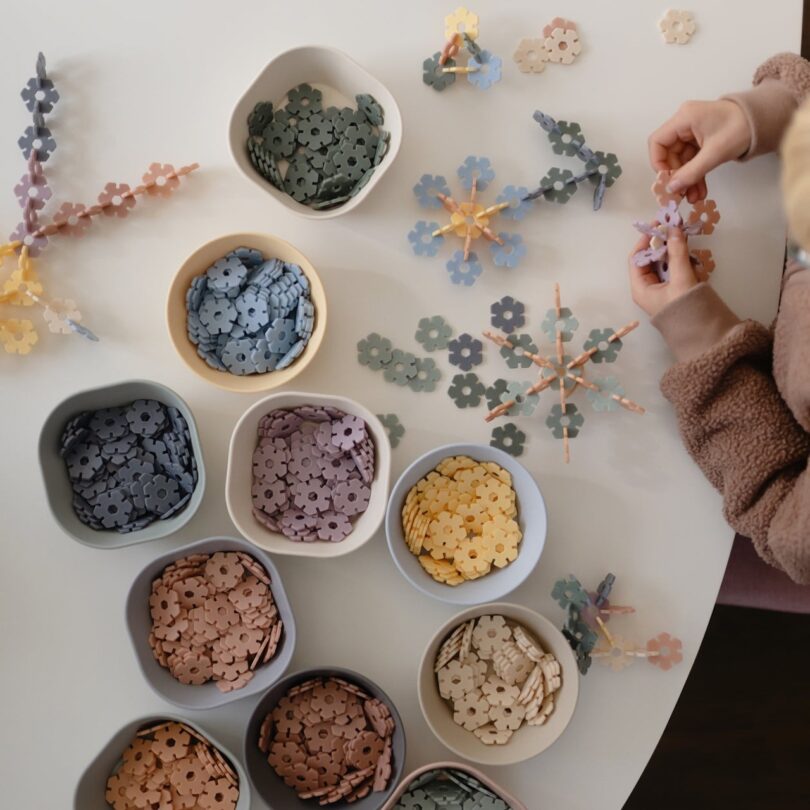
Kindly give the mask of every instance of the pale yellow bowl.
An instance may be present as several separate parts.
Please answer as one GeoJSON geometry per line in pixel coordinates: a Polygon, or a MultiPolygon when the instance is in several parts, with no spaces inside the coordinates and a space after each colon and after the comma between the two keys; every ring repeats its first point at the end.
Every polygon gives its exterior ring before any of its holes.
{"type": "Polygon", "coordinates": [[[310,261],[291,244],[273,235],[256,233],[240,233],[222,236],[206,243],[193,252],[183,263],[174,278],[169,290],[166,315],[169,334],[174,347],[187,366],[205,380],[225,390],[248,393],[266,392],[287,384],[306,368],[318,351],[325,332],[327,319],[327,304],[322,282],[310,261]],[[189,339],[187,333],[187,314],[185,296],[193,278],[207,270],[210,265],[230,251],[243,245],[261,251],[267,259],[274,258],[298,264],[310,282],[310,295],[315,308],[315,323],[313,332],[303,353],[286,369],[259,374],[240,376],[212,368],[197,353],[196,347],[189,339]]]}
{"type": "Polygon", "coordinates": [[[579,675],[574,655],[566,639],[551,621],[530,609],[511,603],[490,603],[470,608],[457,614],[441,626],[425,649],[419,668],[417,689],[420,707],[428,725],[439,740],[457,755],[467,760],[485,765],[499,766],[516,764],[540,754],[559,738],[572,718],[578,695],[579,675]],[[453,629],[469,619],[492,614],[499,614],[524,626],[540,643],[545,651],[552,653],[560,663],[562,683],[557,695],[554,709],[545,724],[538,726],[523,725],[506,744],[487,746],[472,733],[454,722],[450,705],[440,696],[434,670],[434,663],[441,644],[453,629]]]}

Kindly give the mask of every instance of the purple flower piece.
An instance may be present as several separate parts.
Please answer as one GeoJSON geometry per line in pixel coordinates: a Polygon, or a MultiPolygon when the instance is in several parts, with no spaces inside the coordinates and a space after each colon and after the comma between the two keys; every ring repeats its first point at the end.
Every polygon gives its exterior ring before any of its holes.
{"type": "Polygon", "coordinates": [[[14,188],[14,192],[21,207],[26,207],[26,205],[36,210],[41,210],[52,195],[52,191],[48,186],[43,173],[34,171],[23,176],[20,181],[14,188]]]}
{"type": "Polygon", "coordinates": [[[304,481],[300,481],[292,487],[292,492],[295,506],[302,510],[309,515],[318,515],[330,509],[330,489],[322,479],[314,478],[304,481]]]}
{"type": "Polygon", "coordinates": [[[286,474],[289,460],[289,452],[284,440],[280,438],[264,439],[254,452],[253,457],[253,475],[268,482],[278,479],[286,474]]]}
{"type": "Polygon", "coordinates": [[[332,493],[332,499],[335,510],[350,516],[364,512],[368,505],[370,497],[370,489],[361,479],[351,478],[344,481],[338,482],[335,486],[332,493]]]}
{"type": "Polygon", "coordinates": [[[335,542],[339,542],[345,539],[352,531],[352,524],[348,516],[338,512],[332,511],[327,511],[320,515],[317,530],[318,536],[321,540],[335,542]]]}
{"type": "Polygon", "coordinates": [[[37,235],[29,230],[25,222],[21,222],[13,232],[9,236],[9,241],[20,241],[29,248],[29,253],[32,258],[38,256],[48,243],[48,239],[43,235],[37,235]]]}
{"type": "Polygon", "coordinates": [[[682,227],[683,221],[678,209],[678,203],[674,201],[670,201],[666,206],[659,209],[656,219],[665,227],[682,227]]]}

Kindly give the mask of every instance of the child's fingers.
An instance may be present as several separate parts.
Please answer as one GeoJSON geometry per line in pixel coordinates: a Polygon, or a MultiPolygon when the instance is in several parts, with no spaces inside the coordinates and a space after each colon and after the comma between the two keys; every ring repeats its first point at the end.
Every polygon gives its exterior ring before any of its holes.
{"type": "Polygon", "coordinates": [[[669,275],[673,283],[684,282],[694,282],[695,277],[689,254],[687,238],[680,228],[670,228],[667,243],[669,275]]]}
{"type": "Polygon", "coordinates": [[[651,239],[651,236],[643,233],[634,246],[629,255],[629,259],[632,265],[635,254],[649,247],[651,239]]]}

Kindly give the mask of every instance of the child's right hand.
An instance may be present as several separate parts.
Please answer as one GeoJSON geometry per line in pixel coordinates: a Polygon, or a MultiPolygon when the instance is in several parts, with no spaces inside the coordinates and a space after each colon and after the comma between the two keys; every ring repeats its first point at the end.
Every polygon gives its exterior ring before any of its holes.
{"type": "Polygon", "coordinates": [[[684,192],[690,204],[707,197],[706,174],[723,163],[740,158],[747,152],[751,144],[751,133],[746,116],[739,105],[729,100],[713,101],[688,101],[681,105],[676,114],[650,136],[648,142],[651,165],[655,171],[669,170],[673,171],[668,188],[671,193],[684,192]]]}

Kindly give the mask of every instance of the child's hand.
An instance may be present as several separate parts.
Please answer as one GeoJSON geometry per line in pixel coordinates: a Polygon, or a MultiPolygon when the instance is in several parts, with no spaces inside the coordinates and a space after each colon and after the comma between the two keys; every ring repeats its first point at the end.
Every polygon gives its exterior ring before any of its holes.
{"type": "Polygon", "coordinates": [[[639,240],[630,256],[629,266],[631,291],[634,302],[639,306],[652,318],[667,305],[681,296],[699,283],[689,257],[687,238],[679,228],[671,228],[668,235],[668,256],[669,280],[662,283],[651,266],[637,267],[633,261],[633,256],[639,251],[649,247],[650,237],[646,235],[639,240]]]}
{"type": "Polygon", "coordinates": [[[648,141],[650,160],[655,171],[672,170],[673,174],[668,187],[670,193],[685,192],[688,201],[692,203],[707,197],[706,174],[723,163],[739,158],[747,152],[751,143],[751,135],[748,121],[739,105],[730,100],[708,101],[688,101],[681,105],[676,114],[651,135],[648,141]]]}

